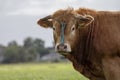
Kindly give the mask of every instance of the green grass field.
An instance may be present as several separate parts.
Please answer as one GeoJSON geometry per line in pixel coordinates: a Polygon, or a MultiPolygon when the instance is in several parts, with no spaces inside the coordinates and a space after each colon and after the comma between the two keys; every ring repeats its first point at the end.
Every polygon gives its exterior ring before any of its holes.
{"type": "Polygon", "coordinates": [[[0,80],[89,80],[87,79],[81,75],[76,71],[75,71],[70,63],[38,63],[40,64],[36,63],[37,64],[33,63],[24,64],[26,63],[22,64],[3,64],[5,65],[1,64],[0,67],[0,80]]]}

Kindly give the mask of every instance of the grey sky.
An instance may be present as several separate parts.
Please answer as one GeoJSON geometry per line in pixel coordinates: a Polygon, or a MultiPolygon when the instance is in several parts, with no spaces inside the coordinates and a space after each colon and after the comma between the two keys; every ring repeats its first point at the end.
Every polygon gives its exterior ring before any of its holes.
{"type": "Polygon", "coordinates": [[[46,16],[53,13],[55,11],[59,9],[64,9],[70,6],[71,7],[76,8],[76,9],[80,7],[85,7],[94,9],[99,10],[120,10],[120,0],[0,0],[0,44],[7,45],[7,43],[11,41],[12,40],[16,40],[19,44],[23,44],[23,41],[25,38],[30,36],[34,38],[40,38],[44,40],[45,40],[46,44],[47,47],[52,45],[53,39],[52,34],[52,30],[50,29],[44,29],[38,26],[36,23],[39,18],[46,16]]]}

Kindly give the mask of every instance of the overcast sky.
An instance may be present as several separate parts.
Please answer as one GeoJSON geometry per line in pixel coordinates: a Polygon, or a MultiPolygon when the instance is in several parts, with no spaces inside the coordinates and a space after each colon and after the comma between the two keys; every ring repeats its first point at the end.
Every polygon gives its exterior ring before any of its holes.
{"type": "Polygon", "coordinates": [[[20,44],[22,45],[23,44],[23,40],[27,37],[40,38],[44,40],[46,44],[44,45],[47,47],[52,46],[53,38],[52,34],[52,30],[50,29],[44,29],[40,27],[36,24],[37,20],[41,18],[42,17],[46,16],[53,13],[55,11],[59,9],[64,9],[68,7],[72,7],[76,9],[80,7],[93,8],[91,9],[102,10],[120,10],[120,0],[0,0],[0,44],[7,45],[9,41],[15,40],[20,44]]]}

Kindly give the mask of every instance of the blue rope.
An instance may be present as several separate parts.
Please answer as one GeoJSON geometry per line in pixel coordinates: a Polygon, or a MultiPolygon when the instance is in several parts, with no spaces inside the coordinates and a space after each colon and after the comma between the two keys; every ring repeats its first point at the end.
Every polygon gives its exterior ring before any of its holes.
{"type": "Polygon", "coordinates": [[[61,22],[61,44],[64,44],[64,34],[65,26],[66,26],[64,22],[61,22]]]}

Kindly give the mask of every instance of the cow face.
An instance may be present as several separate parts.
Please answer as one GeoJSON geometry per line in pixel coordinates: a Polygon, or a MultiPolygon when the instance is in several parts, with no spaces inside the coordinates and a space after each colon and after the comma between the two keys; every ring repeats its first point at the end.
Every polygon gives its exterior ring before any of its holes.
{"type": "Polygon", "coordinates": [[[85,27],[89,25],[93,20],[94,18],[92,16],[88,15],[82,15],[75,13],[74,13],[71,11],[67,12],[69,11],[62,10],[60,11],[55,12],[53,15],[50,15],[39,20],[38,23],[41,26],[45,28],[48,28],[49,27],[53,29],[54,38],[55,44],[55,50],[60,53],[64,55],[68,54],[68,53],[72,52],[73,48],[74,45],[75,47],[75,43],[77,38],[76,39],[79,30],[81,27],[85,27]]]}

